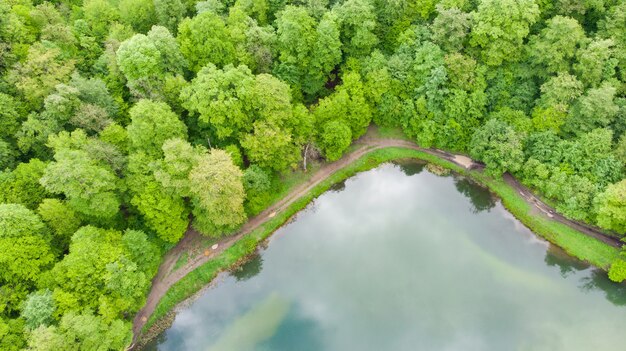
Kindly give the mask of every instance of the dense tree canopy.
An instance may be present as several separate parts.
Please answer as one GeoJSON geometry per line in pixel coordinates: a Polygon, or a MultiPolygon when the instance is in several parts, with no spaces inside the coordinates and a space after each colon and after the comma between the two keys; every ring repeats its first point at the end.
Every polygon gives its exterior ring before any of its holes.
{"type": "MultiPolygon", "coordinates": [[[[621,237],[625,235],[626,105],[626,1],[595,1],[481,0],[472,1],[342,0],[330,1],[122,0],[44,1],[0,1],[0,350],[122,349],[130,342],[130,320],[140,307],[164,251],[176,244],[190,228],[212,237],[233,233],[248,217],[260,213],[287,188],[292,170],[312,163],[338,160],[372,123],[385,128],[398,128],[419,145],[468,155],[484,163],[491,177],[509,172],[548,201],[564,216],[592,224],[621,237]]],[[[617,282],[626,278],[626,252],[613,265],[608,276],[617,282]]]]}

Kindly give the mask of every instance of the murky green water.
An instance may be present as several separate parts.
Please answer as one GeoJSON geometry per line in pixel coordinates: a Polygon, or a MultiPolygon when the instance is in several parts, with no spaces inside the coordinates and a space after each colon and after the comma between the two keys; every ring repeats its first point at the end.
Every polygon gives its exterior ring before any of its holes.
{"type": "Polygon", "coordinates": [[[429,173],[417,164],[389,165],[359,175],[322,196],[272,237],[269,246],[237,273],[220,275],[217,283],[177,316],[173,326],[146,348],[152,350],[299,350],[463,350],[626,350],[626,287],[609,282],[604,274],[568,257],[535,236],[517,221],[483,189],[460,177],[440,177],[429,173]]]}

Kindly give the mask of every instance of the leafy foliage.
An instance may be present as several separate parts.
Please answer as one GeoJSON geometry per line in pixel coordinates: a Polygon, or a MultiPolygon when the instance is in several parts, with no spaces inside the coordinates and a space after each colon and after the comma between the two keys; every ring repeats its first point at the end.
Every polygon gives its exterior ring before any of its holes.
{"type": "MultiPolygon", "coordinates": [[[[0,228],[0,345],[0,350],[123,349],[130,340],[130,320],[141,304],[163,254],[192,227],[211,237],[234,232],[249,215],[257,214],[289,187],[290,171],[305,163],[338,160],[370,124],[398,128],[422,146],[469,154],[483,163],[493,177],[508,171],[551,202],[561,214],[625,236],[624,176],[626,169],[626,8],[624,1],[438,0],[253,1],[125,0],[0,1],[0,228]]],[[[609,273],[611,280],[624,279],[624,257],[615,260],[609,273]]],[[[605,264],[610,258],[601,251],[593,260],[605,264]]]]}

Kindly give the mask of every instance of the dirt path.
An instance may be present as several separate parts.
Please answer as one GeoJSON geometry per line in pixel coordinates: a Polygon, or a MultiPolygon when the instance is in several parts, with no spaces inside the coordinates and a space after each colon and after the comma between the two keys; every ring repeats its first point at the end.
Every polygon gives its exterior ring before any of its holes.
{"type": "MultiPolygon", "coordinates": [[[[400,147],[422,151],[447,160],[467,169],[483,169],[481,165],[464,156],[451,154],[440,150],[424,149],[407,140],[380,138],[369,132],[355,143],[356,149],[339,160],[322,166],[306,183],[301,184],[292,190],[288,195],[259,214],[249,219],[236,234],[222,239],[217,244],[198,255],[189,258],[188,262],[173,272],[173,268],[181,254],[198,247],[203,238],[194,230],[190,227],[181,241],[166,254],[156,276],[152,282],[152,287],[144,306],[138,313],[133,322],[133,343],[137,340],[142,328],[154,311],[158,303],[172,285],[203,264],[218,255],[245,235],[251,232],[273,217],[277,213],[287,207],[314,188],[318,184],[333,174],[369,152],[379,149],[390,147],[400,147]]],[[[621,243],[618,239],[607,236],[595,228],[572,221],[556,213],[553,209],[536,197],[525,187],[507,173],[504,178],[512,186],[517,189],[527,202],[541,211],[544,215],[562,223],[613,246],[621,247],[621,243]]]]}

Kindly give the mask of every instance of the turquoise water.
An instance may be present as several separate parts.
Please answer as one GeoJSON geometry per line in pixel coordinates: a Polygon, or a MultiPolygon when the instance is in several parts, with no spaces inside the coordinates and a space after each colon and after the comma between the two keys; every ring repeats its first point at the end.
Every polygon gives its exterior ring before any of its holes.
{"type": "Polygon", "coordinates": [[[387,164],[352,178],[320,197],[290,223],[275,233],[266,247],[239,271],[223,274],[189,306],[179,311],[172,326],[145,348],[149,350],[205,350],[209,351],[284,350],[626,350],[626,287],[608,281],[606,274],[570,257],[535,236],[515,219],[485,190],[458,176],[435,176],[414,163],[400,165],[387,164]]]}

